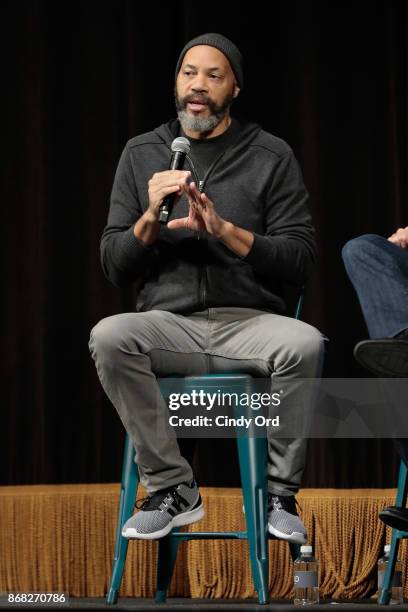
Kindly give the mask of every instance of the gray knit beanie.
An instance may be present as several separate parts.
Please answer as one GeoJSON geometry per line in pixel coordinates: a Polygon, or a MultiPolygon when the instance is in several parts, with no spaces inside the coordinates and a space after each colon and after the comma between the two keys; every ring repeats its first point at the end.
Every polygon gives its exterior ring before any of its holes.
{"type": "Polygon", "coordinates": [[[208,33],[199,36],[188,42],[182,50],[177,63],[175,75],[177,76],[181,67],[183,59],[187,51],[191,48],[198,45],[206,45],[214,47],[221,51],[226,56],[229,61],[237,81],[238,85],[242,90],[243,86],[243,79],[242,56],[239,50],[234,43],[222,35],[215,33],[208,33]]]}

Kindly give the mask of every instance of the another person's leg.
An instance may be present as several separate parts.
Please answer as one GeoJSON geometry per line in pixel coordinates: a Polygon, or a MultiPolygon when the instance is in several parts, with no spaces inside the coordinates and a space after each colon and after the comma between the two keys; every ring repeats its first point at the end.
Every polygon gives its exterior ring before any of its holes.
{"type": "MultiPolygon", "coordinates": [[[[408,375],[408,251],[382,237],[375,235],[363,235],[350,241],[344,246],[342,254],[347,272],[356,290],[371,339],[359,342],[354,349],[355,358],[368,370],[381,377],[404,377],[408,375]]],[[[404,508],[389,507],[381,511],[379,517],[389,526],[404,530],[408,530],[408,510],[404,508]]],[[[408,464],[408,439],[394,440],[394,446],[403,460],[408,464]]]]}
{"type": "Polygon", "coordinates": [[[365,367],[379,376],[390,376],[405,377],[408,373],[408,251],[379,236],[373,235],[364,235],[350,241],[344,246],[342,254],[346,270],[356,290],[371,339],[360,342],[355,348],[355,357],[365,367]]]}
{"type": "Polygon", "coordinates": [[[408,328],[408,251],[392,243],[385,238],[375,235],[369,234],[352,239],[343,247],[342,254],[347,273],[356,290],[371,339],[393,337],[408,328]]]}

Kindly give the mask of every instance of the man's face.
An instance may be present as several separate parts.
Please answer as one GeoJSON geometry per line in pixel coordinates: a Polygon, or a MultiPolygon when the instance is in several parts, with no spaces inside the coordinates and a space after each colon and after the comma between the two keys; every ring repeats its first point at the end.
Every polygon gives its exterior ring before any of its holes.
{"type": "Polygon", "coordinates": [[[226,57],[216,48],[205,45],[200,45],[190,48],[183,58],[183,62],[176,81],[176,106],[182,126],[200,132],[211,131],[225,116],[228,112],[230,104],[239,91],[233,71],[226,57]]]}

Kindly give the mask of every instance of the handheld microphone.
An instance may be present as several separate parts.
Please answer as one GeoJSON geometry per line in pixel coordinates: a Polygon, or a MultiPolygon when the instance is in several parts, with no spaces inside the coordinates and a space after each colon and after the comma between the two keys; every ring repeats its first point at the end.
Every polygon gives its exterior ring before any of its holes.
{"type": "MultiPolygon", "coordinates": [[[[183,168],[186,155],[188,155],[190,148],[190,144],[186,137],[179,137],[174,139],[171,145],[172,155],[169,168],[171,170],[179,170],[183,168]]],[[[158,221],[162,224],[167,224],[173,209],[176,194],[170,194],[165,197],[159,208],[159,216],[158,221]]]]}

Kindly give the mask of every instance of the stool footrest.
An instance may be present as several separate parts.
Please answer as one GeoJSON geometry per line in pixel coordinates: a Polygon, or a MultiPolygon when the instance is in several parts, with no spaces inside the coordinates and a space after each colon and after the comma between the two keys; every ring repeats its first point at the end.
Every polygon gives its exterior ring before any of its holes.
{"type": "MultiPolygon", "coordinates": [[[[205,539],[239,539],[244,540],[248,539],[248,531],[228,532],[183,532],[175,531],[170,533],[168,537],[173,537],[182,540],[205,539]]],[[[280,539],[273,535],[268,533],[267,538],[271,540],[277,540],[280,539]]],[[[407,532],[405,532],[398,532],[403,534],[407,532]]],[[[401,535],[400,537],[406,537],[401,535]]]]}
{"type": "Polygon", "coordinates": [[[248,539],[247,531],[237,532],[180,532],[176,531],[169,534],[170,537],[177,538],[182,540],[205,539],[248,539]]]}

